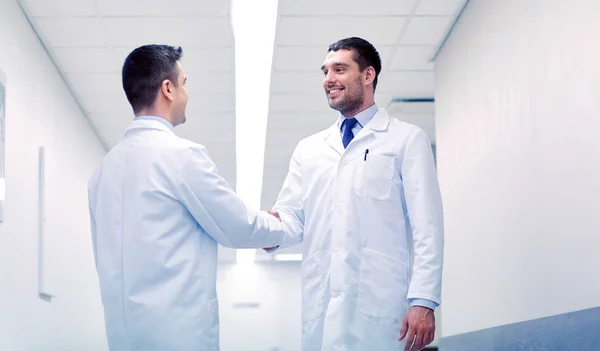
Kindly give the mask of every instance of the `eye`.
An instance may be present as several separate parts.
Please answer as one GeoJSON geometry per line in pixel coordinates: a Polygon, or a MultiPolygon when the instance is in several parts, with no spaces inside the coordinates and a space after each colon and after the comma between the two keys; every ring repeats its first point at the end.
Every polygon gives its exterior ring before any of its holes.
{"type": "Polygon", "coordinates": [[[338,73],[343,73],[344,69],[342,68],[337,68],[336,71],[338,73]]]}

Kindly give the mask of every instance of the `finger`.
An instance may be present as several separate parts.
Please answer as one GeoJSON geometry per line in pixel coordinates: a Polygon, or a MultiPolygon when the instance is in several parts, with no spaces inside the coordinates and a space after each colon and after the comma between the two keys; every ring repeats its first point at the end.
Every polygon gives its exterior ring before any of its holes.
{"type": "Polygon", "coordinates": [[[425,336],[423,332],[417,332],[415,336],[415,341],[413,346],[412,351],[418,351],[423,349],[424,345],[424,336],[425,336]]]}
{"type": "Polygon", "coordinates": [[[435,338],[435,329],[432,329],[427,340],[427,344],[424,346],[426,346],[432,343],[435,338]]]}
{"type": "Polygon", "coordinates": [[[413,328],[411,327],[409,327],[406,338],[406,342],[405,346],[404,351],[413,351],[414,349],[413,350],[415,336],[416,336],[413,328]]]}
{"type": "Polygon", "coordinates": [[[408,330],[408,323],[407,318],[405,318],[402,323],[402,326],[400,334],[399,340],[401,340],[405,337],[408,330]]]}

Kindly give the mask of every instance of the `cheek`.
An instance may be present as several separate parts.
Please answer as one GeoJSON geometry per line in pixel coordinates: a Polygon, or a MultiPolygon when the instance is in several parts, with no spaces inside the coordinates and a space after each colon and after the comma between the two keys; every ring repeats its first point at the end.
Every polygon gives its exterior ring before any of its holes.
{"type": "Polygon", "coordinates": [[[353,87],[352,82],[350,81],[345,77],[341,79],[340,78],[339,82],[343,87],[344,85],[345,90],[354,88],[353,87]]]}

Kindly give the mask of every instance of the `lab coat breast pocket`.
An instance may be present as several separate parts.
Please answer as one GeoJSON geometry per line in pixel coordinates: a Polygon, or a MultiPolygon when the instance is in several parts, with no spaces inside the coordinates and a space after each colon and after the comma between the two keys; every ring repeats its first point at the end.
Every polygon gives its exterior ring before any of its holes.
{"type": "Polygon", "coordinates": [[[373,154],[367,154],[365,159],[360,159],[360,163],[355,181],[355,187],[357,196],[379,200],[389,200],[391,193],[395,168],[395,157],[373,154]]]}
{"type": "Polygon", "coordinates": [[[401,260],[378,251],[367,248],[361,248],[361,261],[359,271],[359,277],[357,303],[359,311],[364,314],[376,318],[390,320],[397,322],[403,318],[407,309],[407,301],[409,270],[407,265],[401,260]]]}

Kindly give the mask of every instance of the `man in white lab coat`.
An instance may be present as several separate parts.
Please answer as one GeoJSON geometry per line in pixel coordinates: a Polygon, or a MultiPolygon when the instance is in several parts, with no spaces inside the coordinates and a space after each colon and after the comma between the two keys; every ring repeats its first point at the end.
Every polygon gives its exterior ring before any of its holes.
{"type": "Polygon", "coordinates": [[[182,56],[181,48],[159,45],[148,45],[136,49],[126,58],[122,73],[123,88],[136,116],[122,139],[107,154],[89,181],[89,203],[93,246],[104,308],[106,329],[109,349],[119,351],[150,351],[219,350],[219,323],[216,287],[217,243],[230,247],[258,248],[282,243],[283,231],[279,220],[265,212],[258,213],[246,207],[220,176],[203,146],[178,137],[173,132],[173,127],[185,122],[185,110],[187,102],[186,79],[179,61],[182,56]]]}
{"type": "Polygon", "coordinates": [[[357,351],[420,350],[433,341],[435,331],[434,310],[440,303],[443,253],[443,220],[441,199],[430,141],[420,128],[390,117],[374,104],[374,94],[381,68],[381,60],[375,48],[362,38],[346,38],[331,45],[322,67],[324,78],[323,85],[330,107],[340,112],[338,119],[330,128],[305,138],[298,143],[290,162],[289,172],[272,213],[278,216],[293,235],[280,246],[266,251],[274,251],[303,241],[302,286],[302,349],[306,351],[357,351]]]}

